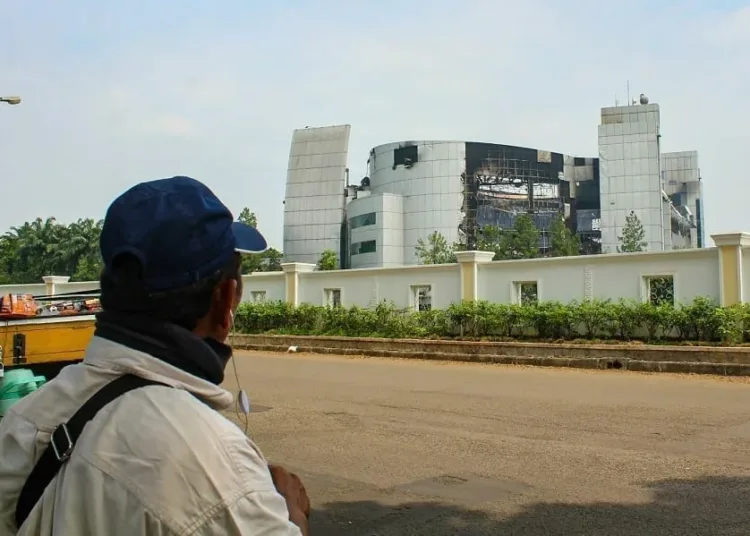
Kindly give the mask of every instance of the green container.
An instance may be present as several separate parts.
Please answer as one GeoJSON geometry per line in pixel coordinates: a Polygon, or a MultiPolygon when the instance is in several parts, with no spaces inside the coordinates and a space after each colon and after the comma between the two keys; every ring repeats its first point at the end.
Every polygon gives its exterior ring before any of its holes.
{"type": "Polygon", "coordinates": [[[46,382],[45,376],[34,376],[33,372],[29,369],[13,369],[11,370],[6,370],[4,376],[0,381],[0,419],[4,416],[11,406],[17,403],[20,399],[36,390],[46,382]]]}

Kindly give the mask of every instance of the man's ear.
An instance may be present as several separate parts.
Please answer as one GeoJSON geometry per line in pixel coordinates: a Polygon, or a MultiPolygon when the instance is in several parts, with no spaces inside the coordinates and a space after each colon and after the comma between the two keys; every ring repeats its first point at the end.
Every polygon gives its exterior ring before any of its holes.
{"type": "Polygon", "coordinates": [[[214,309],[217,316],[214,320],[225,329],[229,330],[232,323],[232,317],[237,287],[237,281],[228,277],[220,284],[214,293],[214,309]]]}

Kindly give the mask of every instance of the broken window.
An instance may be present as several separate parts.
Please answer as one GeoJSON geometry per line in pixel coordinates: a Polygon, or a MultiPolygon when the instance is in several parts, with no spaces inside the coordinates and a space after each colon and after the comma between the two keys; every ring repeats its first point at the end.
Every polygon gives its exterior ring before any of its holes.
{"type": "Polygon", "coordinates": [[[351,244],[351,255],[354,255],[368,253],[372,253],[376,251],[376,240],[370,240],[368,241],[358,242],[351,244]]]}
{"type": "Polygon", "coordinates": [[[360,215],[350,218],[350,227],[353,229],[365,226],[372,225],[376,224],[376,212],[369,213],[360,215]]]}
{"type": "Polygon", "coordinates": [[[418,148],[415,144],[411,146],[401,147],[394,150],[394,168],[397,166],[402,165],[406,167],[410,167],[414,164],[418,162],[418,148]]]}

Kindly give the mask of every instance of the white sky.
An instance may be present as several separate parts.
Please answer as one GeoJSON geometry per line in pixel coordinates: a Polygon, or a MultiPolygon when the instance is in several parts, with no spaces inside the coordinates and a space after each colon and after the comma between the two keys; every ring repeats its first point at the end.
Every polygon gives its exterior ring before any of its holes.
{"type": "Polygon", "coordinates": [[[109,202],[124,189],[143,180],[185,174],[207,182],[237,215],[244,205],[257,213],[261,228],[272,245],[281,248],[285,173],[293,128],[351,123],[350,165],[352,182],[364,176],[369,148],[378,144],[409,139],[461,139],[520,145],[584,156],[596,156],[600,107],[626,101],[626,80],[631,80],[631,97],[643,92],[662,107],[663,151],[698,150],[704,185],[707,233],[750,229],[748,152],[750,145],[750,10],[748,2],[619,2],[519,0],[378,2],[312,1],[173,0],[151,1],[80,0],[75,2],[0,0],[0,94],[19,94],[25,99],[21,106],[0,105],[0,232],[37,217],[55,216],[64,223],[82,217],[102,218],[109,202]]]}

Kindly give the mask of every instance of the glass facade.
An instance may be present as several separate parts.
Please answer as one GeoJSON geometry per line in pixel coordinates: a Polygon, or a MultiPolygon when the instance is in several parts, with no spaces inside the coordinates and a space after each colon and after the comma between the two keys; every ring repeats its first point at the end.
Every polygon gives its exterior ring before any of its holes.
{"type": "Polygon", "coordinates": [[[501,229],[512,229],[517,218],[521,215],[530,215],[540,233],[540,249],[544,252],[550,248],[548,231],[553,221],[565,213],[565,203],[571,204],[569,184],[561,179],[564,169],[564,158],[563,154],[515,146],[466,142],[466,171],[464,198],[465,217],[460,225],[465,234],[468,247],[475,248],[476,232],[484,226],[492,226],[501,229]]]}
{"type": "Polygon", "coordinates": [[[374,253],[376,250],[376,240],[369,240],[367,241],[359,242],[351,244],[351,255],[354,255],[368,253],[374,253]]]}
{"type": "Polygon", "coordinates": [[[349,219],[351,229],[355,229],[361,227],[376,224],[376,212],[364,214],[357,216],[353,217],[349,219]]]}

